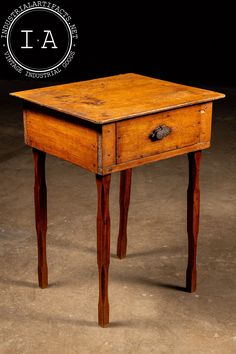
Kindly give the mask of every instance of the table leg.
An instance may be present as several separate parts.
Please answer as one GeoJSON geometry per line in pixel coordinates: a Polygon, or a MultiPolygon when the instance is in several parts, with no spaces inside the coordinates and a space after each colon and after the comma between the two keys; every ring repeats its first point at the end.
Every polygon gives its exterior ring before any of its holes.
{"type": "Polygon", "coordinates": [[[46,243],[47,221],[47,191],[45,177],[45,162],[46,154],[43,152],[34,148],[33,149],[34,162],[35,180],[34,190],[35,210],[35,216],[37,236],[38,254],[38,276],[39,286],[42,288],[46,288],[48,285],[48,273],[46,253],[46,243]]]}
{"type": "Polygon", "coordinates": [[[97,223],[97,259],[99,275],[99,293],[98,316],[98,322],[101,327],[106,327],[109,323],[109,312],[108,289],[108,274],[110,259],[110,226],[109,203],[109,194],[111,175],[102,176],[96,175],[97,190],[98,196],[97,223]]]}
{"type": "Polygon", "coordinates": [[[117,256],[121,259],[126,257],[127,247],[127,229],[128,213],[130,200],[131,186],[132,173],[132,169],[128,169],[120,172],[120,218],[119,231],[117,247],[117,256]]]}
{"type": "Polygon", "coordinates": [[[200,200],[199,177],[200,171],[200,167],[201,151],[194,152],[188,153],[189,165],[189,183],[187,195],[187,221],[188,243],[188,264],[186,274],[186,290],[189,292],[194,292],[196,289],[197,272],[196,267],[197,243],[199,227],[200,200]]]}

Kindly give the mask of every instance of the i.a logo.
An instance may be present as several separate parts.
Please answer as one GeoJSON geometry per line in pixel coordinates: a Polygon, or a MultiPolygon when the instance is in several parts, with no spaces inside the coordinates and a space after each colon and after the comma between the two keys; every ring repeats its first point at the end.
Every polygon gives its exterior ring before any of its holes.
{"type": "Polygon", "coordinates": [[[47,78],[56,75],[66,68],[73,59],[76,52],[78,35],[77,28],[72,22],[71,16],[62,8],[56,5],[46,1],[32,1],[34,2],[21,5],[10,14],[4,24],[1,34],[2,46],[4,49],[4,54],[6,59],[12,68],[28,77],[35,78],[47,78]]]}
{"type": "MultiPolygon", "coordinates": [[[[54,39],[50,30],[45,30],[43,31],[47,33],[46,36],[43,46],[40,47],[43,49],[47,49],[46,43],[51,43],[54,45],[50,48],[57,49],[59,49],[58,48],[55,43],[54,39]],[[50,37],[50,39],[47,38],[50,37]]],[[[21,46],[21,49],[31,49],[35,48],[33,46],[29,46],[29,33],[33,33],[33,30],[21,30],[21,32],[24,32],[26,36],[26,41],[25,46],[21,46]]]]}

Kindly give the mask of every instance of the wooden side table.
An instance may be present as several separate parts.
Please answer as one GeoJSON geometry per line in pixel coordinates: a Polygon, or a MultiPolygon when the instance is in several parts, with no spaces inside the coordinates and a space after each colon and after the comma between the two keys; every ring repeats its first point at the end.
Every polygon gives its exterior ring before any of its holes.
{"type": "Polygon", "coordinates": [[[97,220],[97,257],[99,276],[99,290],[98,321],[100,326],[105,327],[109,324],[108,275],[110,252],[110,236],[109,191],[112,172],[121,171],[120,180],[120,221],[117,251],[117,257],[122,258],[126,257],[127,235],[127,222],[131,185],[132,168],[138,166],[182,154],[188,154],[189,162],[189,183],[187,197],[188,264],[186,278],[186,288],[190,293],[196,290],[196,259],[199,216],[199,175],[201,150],[210,147],[212,112],[212,101],[224,97],[223,94],[168,82],[135,74],[125,74],[105,78],[12,93],[12,95],[24,100],[24,129],[25,143],[33,148],[35,175],[35,211],[38,248],[38,272],[39,286],[45,289],[48,285],[48,273],[46,253],[47,207],[45,172],[45,153],[51,154],[80,166],[96,174],[98,199],[97,220]]]}

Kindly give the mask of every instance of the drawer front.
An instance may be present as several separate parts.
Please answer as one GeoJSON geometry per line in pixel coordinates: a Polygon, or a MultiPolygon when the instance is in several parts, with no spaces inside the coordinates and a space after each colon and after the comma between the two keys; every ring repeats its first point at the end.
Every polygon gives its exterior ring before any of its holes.
{"type": "Polygon", "coordinates": [[[166,112],[160,112],[160,113],[123,121],[117,123],[117,164],[150,156],[200,143],[200,142],[210,140],[210,136],[212,109],[212,103],[208,103],[181,108],[166,112]],[[161,126],[161,128],[157,132],[159,133],[155,134],[155,129],[161,126]],[[154,135],[151,140],[151,135],[154,131],[154,135]],[[164,135],[163,132],[163,125],[164,127],[164,135]]]}

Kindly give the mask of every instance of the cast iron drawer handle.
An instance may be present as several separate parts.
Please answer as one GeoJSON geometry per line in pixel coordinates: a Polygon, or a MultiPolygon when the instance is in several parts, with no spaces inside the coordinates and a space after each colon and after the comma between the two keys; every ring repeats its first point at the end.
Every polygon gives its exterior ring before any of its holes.
{"type": "Polygon", "coordinates": [[[159,126],[153,130],[153,131],[149,136],[149,137],[151,140],[152,141],[162,140],[164,137],[168,136],[171,132],[171,128],[165,125],[161,125],[159,126]]]}

